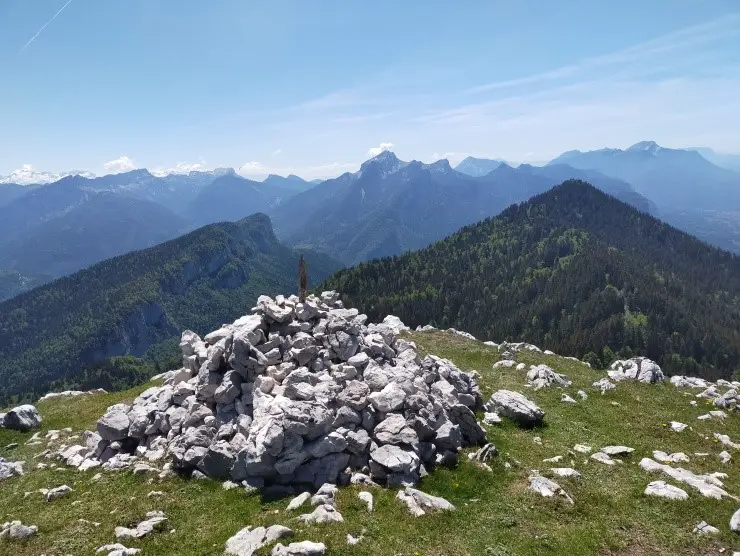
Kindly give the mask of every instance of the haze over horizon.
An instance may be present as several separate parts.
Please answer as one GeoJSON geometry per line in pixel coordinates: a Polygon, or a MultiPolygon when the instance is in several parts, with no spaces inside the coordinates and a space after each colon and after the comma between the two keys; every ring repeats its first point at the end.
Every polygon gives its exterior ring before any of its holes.
{"type": "Polygon", "coordinates": [[[426,2],[424,11],[385,1],[360,6],[328,1],[320,11],[306,4],[232,5],[220,10],[168,1],[90,4],[80,0],[52,0],[30,3],[17,0],[0,4],[0,68],[15,84],[0,91],[5,136],[12,139],[0,153],[0,176],[22,169],[63,173],[75,169],[104,174],[145,167],[157,172],[233,167],[248,177],[293,173],[310,180],[356,170],[364,160],[390,147],[401,159],[429,161],[447,157],[453,165],[469,155],[519,162],[543,162],[571,149],[625,148],[645,139],[667,147],[707,146],[722,152],[740,152],[740,6],[730,0],[714,2],[659,0],[648,5],[630,0],[615,9],[576,2],[568,6],[476,1],[452,12],[447,2],[426,2]]]}

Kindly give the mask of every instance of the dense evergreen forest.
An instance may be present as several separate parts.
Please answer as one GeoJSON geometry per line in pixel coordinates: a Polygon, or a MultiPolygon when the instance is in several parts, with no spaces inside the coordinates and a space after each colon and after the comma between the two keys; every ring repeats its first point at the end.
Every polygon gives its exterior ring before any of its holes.
{"type": "MultiPolygon", "coordinates": [[[[240,221],[209,225],[176,239],[151,248],[109,259],[70,276],[52,282],[0,304],[0,407],[21,400],[31,400],[51,390],[74,387],[121,388],[140,382],[143,378],[177,363],[177,346],[180,334],[185,328],[205,333],[248,312],[259,295],[297,292],[298,253],[277,242],[267,215],[257,214],[240,221]]],[[[306,253],[310,279],[318,283],[340,267],[339,263],[322,254],[306,253]]]]}
{"type": "Polygon", "coordinates": [[[443,328],[455,327],[472,333],[481,339],[527,341],[562,354],[588,358],[594,365],[605,366],[617,356],[645,355],[659,362],[668,373],[730,378],[740,367],[740,258],[710,246],[579,181],[568,181],[526,202],[512,206],[498,216],[464,228],[453,235],[422,250],[365,263],[340,271],[322,286],[342,292],[346,303],[360,308],[373,319],[395,313],[411,326],[430,324],[443,328]]]}

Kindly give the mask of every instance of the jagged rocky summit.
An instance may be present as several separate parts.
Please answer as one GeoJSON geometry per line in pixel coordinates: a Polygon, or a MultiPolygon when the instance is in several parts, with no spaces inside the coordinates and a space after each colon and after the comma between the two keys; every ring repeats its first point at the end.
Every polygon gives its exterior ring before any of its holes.
{"type": "Polygon", "coordinates": [[[183,368],[167,373],[163,386],[149,388],[129,404],[112,405],[98,423],[98,433],[86,433],[87,446],[102,465],[114,468],[137,456],[153,461],[167,460],[180,472],[198,471],[210,477],[242,481],[257,487],[268,484],[321,486],[325,483],[348,483],[352,472],[366,473],[374,481],[388,485],[413,485],[436,464],[454,462],[461,447],[485,443],[485,432],[472,412],[483,405],[476,374],[463,372],[448,361],[431,355],[421,359],[414,343],[397,337],[397,332],[405,328],[398,318],[390,316],[381,324],[368,324],[366,315],[344,307],[336,292],[325,292],[319,297],[310,295],[303,304],[296,296],[260,297],[252,313],[201,338],[190,330],[182,333],[183,368]]]}

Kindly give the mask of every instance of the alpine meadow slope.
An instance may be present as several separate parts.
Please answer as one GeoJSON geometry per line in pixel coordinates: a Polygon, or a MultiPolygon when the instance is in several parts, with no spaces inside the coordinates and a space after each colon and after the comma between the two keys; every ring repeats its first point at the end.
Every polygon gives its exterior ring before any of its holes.
{"type": "MultiPolygon", "coordinates": [[[[62,278],[0,304],[0,406],[17,399],[34,399],[52,389],[75,387],[124,387],[139,382],[145,373],[154,374],[157,363],[167,366],[176,348],[181,331],[188,328],[204,332],[247,312],[259,295],[277,290],[294,290],[297,281],[298,253],[280,244],[275,237],[268,216],[256,214],[239,221],[208,225],[186,235],[151,248],[112,258],[70,276],[62,278]]],[[[310,278],[315,283],[326,278],[341,265],[323,254],[305,252],[310,278]]]]}
{"type": "Polygon", "coordinates": [[[587,357],[597,366],[610,363],[618,355],[643,355],[655,360],[669,373],[730,378],[740,367],[740,258],[706,244],[579,181],[568,181],[526,202],[509,208],[499,216],[467,227],[420,251],[365,263],[340,271],[322,286],[341,291],[350,304],[363,307],[371,319],[391,313],[413,326],[431,324],[441,328],[456,327],[488,340],[527,341],[562,354],[587,357]]]}

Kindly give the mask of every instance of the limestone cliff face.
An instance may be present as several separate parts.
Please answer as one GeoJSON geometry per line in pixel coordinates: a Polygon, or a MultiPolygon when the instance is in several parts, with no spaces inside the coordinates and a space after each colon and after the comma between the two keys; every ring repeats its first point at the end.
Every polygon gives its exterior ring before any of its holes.
{"type": "Polygon", "coordinates": [[[119,326],[111,328],[105,336],[83,353],[82,360],[85,365],[99,363],[111,357],[126,355],[142,356],[155,343],[163,339],[178,333],[178,329],[169,320],[163,306],[159,303],[153,302],[139,305],[119,326]]]}

